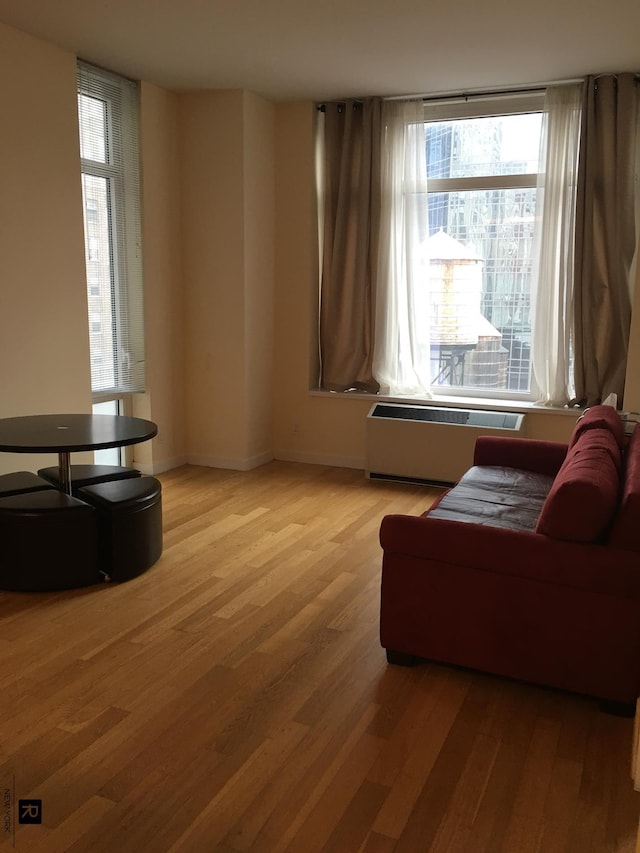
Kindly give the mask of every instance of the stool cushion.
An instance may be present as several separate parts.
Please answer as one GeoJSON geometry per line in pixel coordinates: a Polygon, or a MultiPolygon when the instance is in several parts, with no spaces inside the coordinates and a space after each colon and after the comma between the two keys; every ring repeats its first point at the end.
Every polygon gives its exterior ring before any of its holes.
{"type": "Polygon", "coordinates": [[[149,476],[140,476],[136,478],[106,482],[82,488],[82,498],[96,506],[114,513],[137,507],[140,508],[157,500],[161,493],[161,484],[156,478],[149,476]]]}
{"type": "Polygon", "coordinates": [[[21,471],[0,475],[0,497],[7,497],[13,495],[44,490],[53,488],[52,484],[45,479],[29,471],[21,471]]]}
{"type": "Polygon", "coordinates": [[[50,488],[28,493],[22,493],[0,497],[0,518],[11,515],[13,517],[35,515],[39,517],[44,517],[43,512],[48,511],[50,518],[55,513],[58,517],[74,514],[83,514],[94,515],[94,510],[87,503],[70,496],[54,488],[50,488]]]}
{"type": "MultiPolygon", "coordinates": [[[[73,490],[104,482],[140,477],[141,473],[136,469],[124,466],[100,465],[85,464],[81,465],[71,465],[71,484],[73,490]]],[[[59,472],[58,466],[40,469],[37,474],[57,487],[60,485],[59,472]]]]}
{"type": "Polygon", "coordinates": [[[87,504],[52,488],[0,498],[0,589],[19,591],[44,591],[68,589],[96,583],[102,579],[98,566],[97,519],[95,510],[87,504]]]}
{"type": "Polygon", "coordinates": [[[153,565],[162,554],[162,521],[161,484],[155,477],[143,476],[139,478],[102,483],[80,489],[77,495],[95,507],[98,521],[98,541],[100,568],[104,574],[117,581],[128,580],[141,574],[153,565]]]}

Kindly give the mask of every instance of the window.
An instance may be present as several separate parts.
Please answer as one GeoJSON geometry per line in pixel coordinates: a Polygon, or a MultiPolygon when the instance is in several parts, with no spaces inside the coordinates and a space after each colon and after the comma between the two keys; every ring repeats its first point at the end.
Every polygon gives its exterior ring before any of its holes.
{"type": "Polygon", "coordinates": [[[83,199],[92,386],[94,398],[117,397],[129,392],[143,391],[145,379],[138,157],[137,88],[135,83],[83,63],[78,63],[78,106],[83,199]]]}
{"type": "Polygon", "coordinates": [[[533,401],[546,406],[593,405],[613,393],[622,400],[628,357],[631,304],[638,246],[637,203],[639,88],[637,74],[604,74],[550,85],[540,92],[466,97],[426,104],[421,98],[336,101],[320,105],[318,175],[321,264],[319,311],[319,387],[336,393],[354,390],[421,399],[462,394],[533,401]]]}
{"type": "Polygon", "coordinates": [[[531,361],[531,310],[535,287],[532,266],[536,225],[536,203],[542,123],[543,94],[501,100],[485,99],[469,102],[430,104],[425,105],[425,142],[428,196],[428,237],[423,244],[430,302],[419,309],[429,323],[431,391],[435,394],[472,394],[484,396],[532,396],[531,361]]]}
{"type": "MultiPolygon", "coordinates": [[[[124,447],[114,447],[95,450],[93,455],[95,464],[104,465],[117,465],[126,464],[125,451],[128,449],[124,447]]],[[[123,405],[123,400],[114,399],[93,404],[92,410],[93,414],[102,414],[115,415],[124,414],[123,405]]]]}

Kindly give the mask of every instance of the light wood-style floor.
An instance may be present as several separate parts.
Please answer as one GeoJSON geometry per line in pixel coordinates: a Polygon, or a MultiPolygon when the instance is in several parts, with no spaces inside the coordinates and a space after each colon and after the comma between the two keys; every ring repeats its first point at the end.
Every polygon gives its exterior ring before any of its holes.
{"type": "Polygon", "coordinates": [[[428,663],[409,669],[388,666],[378,640],[380,553],[377,534],[384,513],[422,511],[437,493],[423,487],[369,482],[357,471],[275,462],[249,473],[186,467],[163,475],[165,553],[147,574],[128,583],[55,594],[0,593],[0,780],[4,810],[0,851],[96,853],[236,852],[422,853],[428,851],[459,853],[598,853],[634,850],[640,802],[629,778],[632,720],[603,714],[593,700],[428,663]],[[15,810],[19,797],[42,800],[42,826],[16,826],[15,810]]]}

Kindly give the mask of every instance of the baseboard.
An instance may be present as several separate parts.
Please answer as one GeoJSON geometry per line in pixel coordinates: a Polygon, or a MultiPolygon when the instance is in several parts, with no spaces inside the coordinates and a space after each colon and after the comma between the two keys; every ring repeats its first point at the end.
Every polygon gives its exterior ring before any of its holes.
{"type": "Polygon", "coordinates": [[[145,474],[159,474],[182,466],[187,464],[187,459],[183,456],[162,460],[155,461],[151,464],[139,464],[135,466],[145,474]]]}
{"type": "Polygon", "coordinates": [[[187,456],[186,461],[187,464],[231,470],[246,471],[252,470],[274,460],[273,453],[267,452],[255,456],[243,459],[225,457],[192,455],[187,456]]]}
{"type": "Polygon", "coordinates": [[[355,458],[351,457],[336,456],[318,453],[276,450],[273,457],[278,460],[285,461],[328,466],[333,467],[341,467],[362,470],[366,467],[364,457],[355,458]]]}
{"type": "Polygon", "coordinates": [[[155,475],[180,467],[186,464],[231,470],[246,471],[252,470],[274,460],[355,469],[364,471],[365,465],[364,458],[355,458],[329,455],[318,453],[282,451],[277,451],[257,455],[246,459],[211,456],[190,455],[157,461],[152,464],[134,462],[133,464],[144,474],[155,475]]]}

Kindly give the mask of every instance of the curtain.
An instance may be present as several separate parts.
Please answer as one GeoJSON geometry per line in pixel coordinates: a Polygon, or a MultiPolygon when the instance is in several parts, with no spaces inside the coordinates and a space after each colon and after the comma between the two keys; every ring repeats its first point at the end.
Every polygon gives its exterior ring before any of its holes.
{"type": "Polygon", "coordinates": [[[417,395],[430,398],[430,374],[428,260],[420,249],[428,234],[428,208],[423,101],[386,101],[382,106],[381,231],[378,255],[378,270],[373,371],[383,393],[395,395],[417,395]]]}
{"type": "Polygon", "coordinates": [[[637,225],[635,218],[636,153],[638,116],[637,85],[634,74],[592,76],[586,79],[583,110],[576,237],[575,365],[576,401],[582,405],[594,405],[613,392],[622,401],[623,396],[631,317],[631,271],[637,244],[637,225]]]}
{"type": "Polygon", "coordinates": [[[532,364],[534,377],[540,393],[539,403],[558,406],[565,406],[574,394],[570,365],[570,344],[573,317],[574,245],[576,196],[582,91],[581,83],[548,88],[546,93],[541,146],[540,178],[537,191],[536,213],[539,223],[533,261],[533,280],[537,282],[533,303],[532,340],[532,364]]]}
{"type": "Polygon", "coordinates": [[[342,391],[353,389],[375,392],[379,389],[372,371],[374,306],[377,246],[379,227],[380,98],[363,101],[350,101],[324,104],[324,159],[322,165],[323,224],[322,241],[322,270],[320,304],[320,387],[325,390],[342,391]]]}

